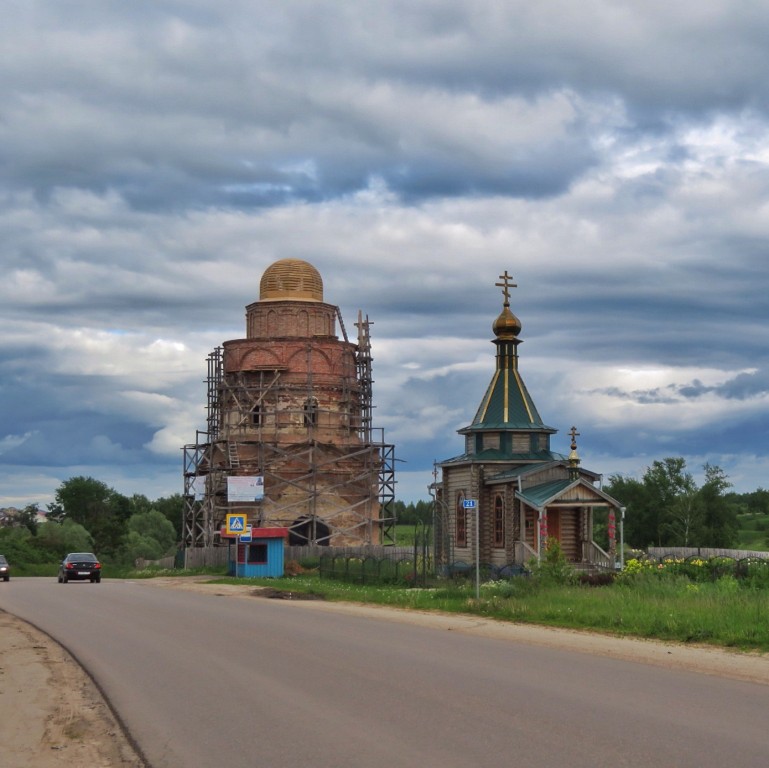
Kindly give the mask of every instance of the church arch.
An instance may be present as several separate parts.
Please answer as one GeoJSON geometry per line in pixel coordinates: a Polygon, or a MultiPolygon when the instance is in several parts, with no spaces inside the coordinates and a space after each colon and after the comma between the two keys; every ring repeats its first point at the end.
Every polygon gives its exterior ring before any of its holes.
{"type": "Polygon", "coordinates": [[[329,546],[331,532],[328,526],[321,520],[316,517],[302,516],[295,520],[289,528],[289,534],[288,545],[293,546],[316,545],[329,546]]]}

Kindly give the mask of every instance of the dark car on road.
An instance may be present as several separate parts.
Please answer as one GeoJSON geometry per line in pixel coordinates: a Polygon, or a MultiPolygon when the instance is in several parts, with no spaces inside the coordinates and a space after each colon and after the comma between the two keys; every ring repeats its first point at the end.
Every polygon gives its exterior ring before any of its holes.
{"type": "Polygon", "coordinates": [[[0,576],[4,582],[8,582],[10,578],[10,566],[5,556],[0,554],[0,576]]]}
{"type": "Polygon", "coordinates": [[[58,575],[58,583],[66,583],[71,580],[89,580],[93,583],[99,583],[101,579],[101,565],[97,557],[91,553],[70,553],[65,557],[61,563],[58,575]]]}

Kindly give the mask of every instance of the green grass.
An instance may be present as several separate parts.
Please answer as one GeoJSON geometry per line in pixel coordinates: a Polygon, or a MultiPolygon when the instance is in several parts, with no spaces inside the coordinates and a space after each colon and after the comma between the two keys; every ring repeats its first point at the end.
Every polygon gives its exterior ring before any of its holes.
{"type": "Polygon", "coordinates": [[[757,551],[769,551],[769,514],[756,513],[744,513],[738,515],[739,530],[737,534],[738,538],[736,547],[740,549],[747,549],[757,551]]]}
{"type": "Polygon", "coordinates": [[[399,547],[413,546],[414,542],[414,527],[406,525],[395,525],[395,545],[399,547]]]}
{"type": "Polygon", "coordinates": [[[737,649],[769,652],[769,591],[746,588],[730,577],[711,583],[693,583],[682,577],[663,579],[641,578],[626,584],[596,587],[547,584],[536,578],[484,584],[476,602],[474,584],[454,585],[449,583],[428,589],[411,589],[402,587],[355,585],[321,580],[314,574],[280,579],[225,579],[230,583],[253,583],[296,592],[320,595],[329,600],[385,605],[417,610],[431,610],[479,615],[499,620],[595,631],[604,633],[686,643],[700,643],[737,649]]]}

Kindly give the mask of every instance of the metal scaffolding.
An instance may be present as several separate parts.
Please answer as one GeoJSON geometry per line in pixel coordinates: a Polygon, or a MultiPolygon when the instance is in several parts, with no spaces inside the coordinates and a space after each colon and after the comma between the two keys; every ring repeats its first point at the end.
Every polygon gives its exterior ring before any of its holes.
{"type": "MultiPolygon", "coordinates": [[[[323,407],[311,366],[312,344],[308,341],[308,373],[305,382],[290,381],[281,369],[224,372],[222,347],[215,348],[208,357],[207,431],[197,431],[195,443],[184,446],[184,514],[183,535],[185,547],[207,547],[219,544],[219,534],[228,512],[246,512],[256,526],[266,520],[282,520],[289,529],[291,544],[328,544],[340,538],[351,544],[394,544],[395,458],[394,446],[384,442],[384,431],[372,428],[372,363],[368,320],[359,315],[355,359],[359,407],[351,408],[343,429],[356,439],[334,442],[323,439],[323,431],[315,426],[333,418],[339,419],[339,414],[323,407]],[[227,501],[227,477],[251,474],[264,477],[265,498],[249,507],[227,501]],[[285,439],[287,425],[305,424],[302,439],[285,439]]],[[[349,380],[341,383],[338,404],[352,403],[349,380]]],[[[341,317],[337,314],[346,343],[347,337],[341,317]]]]}

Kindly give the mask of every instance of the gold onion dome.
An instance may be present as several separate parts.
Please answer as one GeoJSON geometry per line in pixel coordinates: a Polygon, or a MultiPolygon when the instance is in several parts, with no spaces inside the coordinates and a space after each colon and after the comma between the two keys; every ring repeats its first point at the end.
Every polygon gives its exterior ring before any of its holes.
{"type": "Polygon", "coordinates": [[[263,274],[260,283],[260,300],[265,301],[289,300],[310,301],[323,301],[323,285],[321,276],[317,269],[307,262],[299,259],[282,259],[269,266],[263,274]]]}
{"type": "Polygon", "coordinates": [[[521,330],[521,324],[519,320],[511,311],[508,304],[505,304],[502,312],[493,323],[493,331],[497,338],[507,340],[513,339],[517,337],[521,330]]]}

